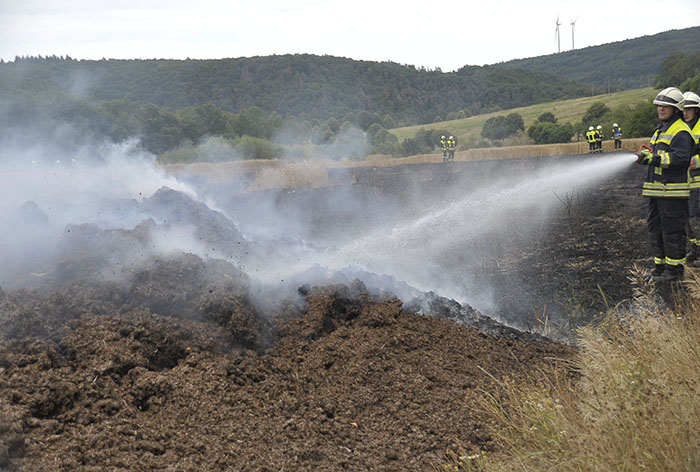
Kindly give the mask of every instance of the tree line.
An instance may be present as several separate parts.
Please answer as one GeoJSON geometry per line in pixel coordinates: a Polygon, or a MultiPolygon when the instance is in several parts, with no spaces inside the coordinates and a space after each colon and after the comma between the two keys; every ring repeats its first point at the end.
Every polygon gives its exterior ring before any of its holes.
{"type": "Polygon", "coordinates": [[[669,31],[649,36],[643,36],[638,38],[525,59],[519,59],[496,64],[495,67],[509,68],[537,71],[545,71],[589,85],[589,92],[596,95],[603,93],[651,86],[662,69],[664,60],[672,53],[693,54],[699,50],[700,38],[700,26],[669,31]]]}
{"type": "MultiPolygon", "coordinates": [[[[138,91],[154,87],[149,73],[142,76],[149,85],[127,93],[128,97],[117,97],[125,92],[118,87],[103,89],[95,85],[112,83],[99,80],[79,67],[71,68],[66,65],[84,63],[70,58],[53,56],[44,58],[19,58],[13,63],[0,64],[0,139],[27,133],[32,141],[45,138],[70,140],[105,139],[118,143],[136,139],[145,150],[158,156],[163,162],[182,162],[229,159],[232,153],[244,159],[286,157],[313,158],[321,147],[325,156],[360,158],[369,153],[403,156],[433,152],[441,135],[451,134],[445,129],[427,131],[422,129],[413,137],[400,142],[390,130],[411,121],[411,114],[401,115],[399,104],[394,103],[390,111],[326,107],[325,110],[347,110],[342,115],[319,118],[312,113],[284,114],[254,104],[231,112],[213,101],[177,107],[159,105],[138,97],[138,91]],[[73,72],[51,75],[52,67],[64,68],[73,72]]],[[[588,111],[582,123],[560,123],[552,113],[544,113],[526,131],[521,117],[513,112],[491,118],[484,123],[482,135],[487,145],[497,145],[510,136],[524,134],[534,143],[567,142],[590,123],[601,123],[608,129],[614,120],[622,124],[626,137],[649,136],[657,120],[650,100],[642,105],[611,110],[603,103],[596,103],[588,111]]],[[[461,92],[462,100],[468,100],[471,107],[448,112],[444,119],[465,118],[475,111],[484,112],[540,100],[543,93],[524,80],[518,71],[499,71],[501,81],[511,84],[504,89],[484,87],[479,94],[468,88],[461,92]]],[[[697,91],[700,80],[700,53],[688,55],[677,52],[666,57],[655,79],[655,84],[674,85],[697,91]]],[[[493,70],[485,68],[464,68],[450,75],[476,85],[491,80],[493,70]]],[[[388,63],[373,63],[410,70],[430,81],[445,74],[388,63]]],[[[160,61],[115,61],[132,66],[141,73],[160,61]]],[[[329,89],[308,97],[329,103],[335,90],[329,89]]],[[[313,75],[316,56],[302,56],[301,65],[309,65],[308,74],[313,75]]],[[[371,80],[390,82],[401,78],[401,74],[380,76],[371,80]]],[[[409,103],[418,90],[408,87],[401,92],[409,103]]],[[[184,96],[192,96],[194,90],[183,81],[184,96]]],[[[86,61],[105,67],[105,75],[110,61],[86,61]]],[[[173,73],[171,61],[163,61],[164,71],[173,73]]],[[[174,94],[170,103],[178,103],[183,98],[174,94]]],[[[163,97],[170,96],[166,89],[158,92],[163,97]]],[[[354,66],[361,61],[341,60],[354,66]]],[[[197,75],[207,78],[206,68],[197,75]]],[[[190,65],[188,61],[179,61],[179,66],[190,65]]],[[[442,116],[435,116],[434,121],[444,121],[442,116]]],[[[258,76],[249,70],[246,77],[258,76]]],[[[288,60],[298,56],[283,56],[288,60]]]]}

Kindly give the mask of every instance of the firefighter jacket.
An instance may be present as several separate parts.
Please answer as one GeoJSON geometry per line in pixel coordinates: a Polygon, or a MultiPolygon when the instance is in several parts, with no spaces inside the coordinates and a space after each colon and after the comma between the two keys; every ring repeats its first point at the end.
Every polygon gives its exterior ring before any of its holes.
{"type": "Polygon", "coordinates": [[[653,154],[652,160],[648,167],[646,179],[643,185],[643,196],[669,198],[689,198],[688,173],[693,140],[690,129],[681,117],[677,117],[674,121],[658,126],[650,141],[653,154]]]}
{"type": "Polygon", "coordinates": [[[587,130],[586,136],[588,143],[592,143],[596,141],[596,136],[595,138],[596,132],[595,130],[589,130],[588,132],[587,130]]]}
{"type": "Polygon", "coordinates": [[[456,140],[452,139],[448,139],[447,144],[447,149],[453,151],[451,150],[456,150],[456,140]]]}
{"type": "MultiPolygon", "coordinates": [[[[691,129],[691,134],[694,141],[693,150],[691,153],[691,157],[700,154],[700,120],[697,116],[693,121],[687,123],[691,129]]],[[[700,189],[700,169],[695,169],[693,170],[689,170],[688,177],[688,181],[690,189],[700,189]]],[[[700,156],[697,158],[700,159],[700,156]]]]}
{"type": "Polygon", "coordinates": [[[446,140],[444,139],[442,139],[440,140],[441,150],[446,151],[448,148],[448,144],[446,140]]]}
{"type": "Polygon", "coordinates": [[[603,137],[603,135],[602,131],[598,130],[595,130],[595,141],[602,141],[603,137]]]}
{"type": "Polygon", "coordinates": [[[612,128],[612,132],[611,132],[613,139],[617,140],[621,139],[622,135],[622,131],[621,128],[617,127],[618,128],[612,128]]]}

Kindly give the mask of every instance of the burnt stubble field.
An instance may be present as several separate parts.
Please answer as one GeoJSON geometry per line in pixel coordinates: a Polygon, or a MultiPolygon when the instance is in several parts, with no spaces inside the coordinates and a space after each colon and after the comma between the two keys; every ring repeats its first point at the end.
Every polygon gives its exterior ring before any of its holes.
{"type": "MultiPolygon", "coordinates": [[[[80,222],[66,228],[40,273],[15,260],[13,278],[0,292],[0,469],[11,471],[127,471],[428,470],[444,462],[447,449],[493,450],[491,422],[474,403],[480,391],[496,391],[499,378],[523,382],[564,371],[575,350],[568,337],[576,324],[589,322],[609,307],[631,299],[630,269],[649,262],[644,218],[647,209],[640,189],[644,169],[630,163],[577,187],[548,188],[545,182],[560,178],[551,165],[599,172],[594,162],[622,157],[607,155],[477,162],[342,170],[334,187],[243,193],[193,177],[188,182],[202,200],[165,188],[143,198],[119,202],[113,208],[144,216],[137,225],[121,229],[80,222]],[[180,237],[186,226],[189,246],[167,252],[153,248],[180,237]],[[517,185],[541,171],[544,177],[521,188],[536,188],[531,197],[517,185]],[[552,200],[544,209],[522,204],[530,198],[552,200]],[[505,192],[496,209],[488,206],[492,194],[505,192]],[[472,201],[479,211],[470,214],[466,201],[472,201]],[[278,230],[264,234],[261,228],[273,226],[278,230]],[[295,264],[300,270],[280,270],[295,264]]],[[[22,211],[36,215],[42,208],[30,206],[22,211]]]]}

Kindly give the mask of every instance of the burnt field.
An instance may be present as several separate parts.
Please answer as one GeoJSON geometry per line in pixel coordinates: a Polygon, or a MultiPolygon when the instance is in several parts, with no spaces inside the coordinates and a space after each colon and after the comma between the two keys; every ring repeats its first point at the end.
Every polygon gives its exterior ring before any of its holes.
{"type": "Polygon", "coordinates": [[[427,470],[442,463],[447,449],[492,450],[491,421],[475,409],[480,390],[495,391],[497,379],[524,380],[558,371],[576,350],[565,342],[573,327],[632,297],[629,269],[648,263],[644,202],[639,192],[643,170],[621,155],[601,155],[337,170],[331,187],[246,193],[199,177],[181,178],[182,189],[173,189],[171,179],[123,194],[90,202],[90,212],[60,213],[39,198],[15,206],[4,227],[4,252],[0,300],[0,469],[14,471],[427,470]],[[52,220],[59,218],[61,231],[53,231],[52,220]],[[550,333],[552,340],[530,331],[550,333]]]}

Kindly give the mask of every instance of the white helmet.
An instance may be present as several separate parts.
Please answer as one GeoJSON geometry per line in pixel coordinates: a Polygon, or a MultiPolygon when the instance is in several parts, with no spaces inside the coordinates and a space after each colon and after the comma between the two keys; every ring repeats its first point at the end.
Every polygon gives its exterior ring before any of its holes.
{"type": "Polygon", "coordinates": [[[453,136],[450,136],[449,139],[454,139],[453,136]]]}
{"type": "Polygon", "coordinates": [[[590,131],[594,130],[594,127],[593,126],[589,126],[588,130],[590,131]]]}
{"type": "Polygon", "coordinates": [[[618,124],[617,123],[613,123],[613,127],[616,128],[618,127],[618,124]]]}
{"type": "Polygon", "coordinates": [[[700,108],[700,96],[692,92],[688,91],[689,92],[682,93],[685,101],[684,108],[700,108]]]}
{"type": "Polygon", "coordinates": [[[680,111],[683,111],[685,101],[683,95],[678,88],[674,87],[668,87],[657,94],[653,101],[653,104],[658,105],[672,106],[676,108],[680,111]]]}
{"type": "Polygon", "coordinates": [[[599,124],[596,128],[596,129],[601,130],[602,128],[601,124],[600,126],[599,124]]]}
{"type": "Polygon", "coordinates": [[[441,139],[445,139],[445,136],[443,135],[442,134],[441,139]]]}

